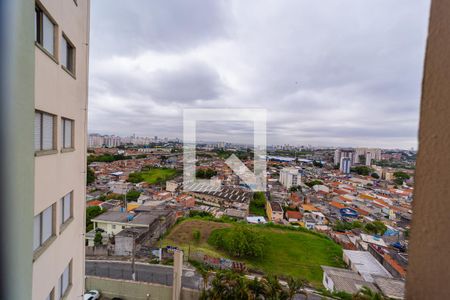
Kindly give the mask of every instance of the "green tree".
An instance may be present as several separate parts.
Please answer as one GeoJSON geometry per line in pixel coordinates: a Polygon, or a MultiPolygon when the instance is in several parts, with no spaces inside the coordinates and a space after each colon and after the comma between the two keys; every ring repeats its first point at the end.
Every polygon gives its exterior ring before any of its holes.
{"type": "Polygon", "coordinates": [[[299,278],[295,278],[291,276],[289,276],[287,281],[288,285],[288,293],[289,299],[293,299],[296,294],[303,294],[306,300],[308,297],[308,295],[305,289],[307,282],[306,280],[299,278]]]}
{"type": "Polygon", "coordinates": [[[247,285],[252,299],[259,299],[261,295],[262,297],[264,294],[264,285],[261,280],[259,280],[256,276],[253,280],[249,281],[247,285]]]}
{"type": "Polygon", "coordinates": [[[311,180],[311,181],[304,183],[308,186],[312,188],[315,185],[321,185],[324,183],[320,180],[311,180]]]}
{"type": "Polygon", "coordinates": [[[302,192],[302,190],[301,186],[293,185],[295,186],[291,186],[289,190],[289,192],[298,192],[296,191],[302,192]]]}
{"type": "Polygon", "coordinates": [[[97,231],[94,238],[94,244],[95,246],[99,246],[102,245],[102,238],[103,240],[102,233],[99,231],[97,231]]]}
{"type": "Polygon", "coordinates": [[[265,299],[270,300],[284,300],[288,299],[289,295],[288,294],[282,287],[277,276],[273,275],[269,275],[264,277],[264,295],[265,299]]]}
{"type": "Polygon", "coordinates": [[[245,258],[262,258],[267,242],[265,237],[260,235],[248,226],[242,225],[238,225],[231,228],[216,229],[212,232],[208,240],[209,243],[217,248],[225,251],[230,255],[234,257],[245,258]]]}
{"type": "Polygon", "coordinates": [[[207,291],[206,290],[209,284],[209,278],[211,274],[211,270],[203,265],[199,264],[196,269],[200,274],[202,278],[203,286],[203,291],[207,291]]]}
{"type": "Polygon", "coordinates": [[[217,173],[214,169],[208,168],[206,169],[200,169],[196,171],[196,177],[198,178],[205,179],[209,179],[218,174],[217,173]]]}
{"type": "Polygon", "coordinates": [[[383,223],[380,221],[373,221],[375,222],[367,223],[364,228],[365,230],[365,231],[371,234],[383,235],[386,230],[387,230],[387,226],[383,223]]]}
{"type": "Polygon", "coordinates": [[[352,299],[355,300],[388,300],[383,295],[377,292],[372,291],[371,289],[365,286],[363,288],[355,294],[354,294],[352,299]]]}
{"type": "Polygon", "coordinates": [[[194,240],[197,244],[200,240],[201,234],[199,230],[194,230],[192,234],[194,240]]]}
{"type": "Polygon", "coordinates": [[[137,200],[139,197],[141,193],[138,191],[135,190],[131,190],[127,192],[126,196],[126,200],[129,202],[137,201],[137,200]]]}
{"type": "Polygon", "coordinates": [[[372,178],[379,179],[380,177],[377,173],[373,172],[371,175],[372,178]]]}
{"type": "Polygon", "coordinates": [[[323,166],[322,162],[314,160],[313,161],[313,166],[320,168],[324,167],[323,166]]]}
{"type": "Polygon", "coordinates": [[[374,170],[367,166],[357,166],[352,168],[351,167],[351,171],[357,173],[359,175],[368,176],[374,170]]]}
{"type": "Polygon", "coordinates": [[[394,180],[394,182],[398,185],[403,185],[404,181],[408,179],[410,179],[410,177],[407,173],[399,171],[398,172],[394,172],[393,176],[395,177],[394,180]]]}
{"type": "Polygon", "coordinates": [[[404,232],[404,236],[406,240],[407,239],[410,237],[410,229],[406,229],[404,232]]]}
{"type": "Polygon", "coordinates": [[[106,210],[98,206],[92,206],[86,208],[86,232],[88,232],[92,230],[93,228],[93,224],[91,220],[92,219],[101,214],[105,212],[106,210]]]}
{"type": "Polygon", "coordinates": [[[250,214],[260,216],[266,216],[266,210],[265,212],[266,202],[266,198],[264,192],[255,192],[251,201],[250,200],[249,209],[250,214]]]}
{"type": "Polygon", "coordinates": [[[338,220],[337,220],[333,227],[334,230],[337,231],[343,232],[351,230],[355,228],[363,228],[363,224],[361,222],[357,221],[349,222],[345,222],[338,220]]]}
{"type": "Polygon", "coordinates": [[[194,218],[192,217],[209,218],[213,218],[214,216],[209,212],[203,211],[191,210],[189,213],[189,217],[194,218]]]}
{"type": "Polygon", "coordinates": [[[96,178],[94,171],[92,168],[87,167],[87,173],[86,180],[88,185],[94,182],[95,182],[96,178]]]}
{"type": "Polygon", "coordinates": [[[139,183],[143,181],[145,181],[144,180],[143,176],[141,172],[139,172],[129,173],[127,181],[133,183],[139,183]]]}
{"type": "Polygon", "coordinates": [[[204,294],[206,295],[201,298],[206,299],[216,299],[231,300],[240,299],[245,300],[250,299],[250,292],[248,288],[246,279],[241,275],[231,271],[225,270],[227,271],[218,271],[213,279],[211,283],[211,288],[204,294]]]}

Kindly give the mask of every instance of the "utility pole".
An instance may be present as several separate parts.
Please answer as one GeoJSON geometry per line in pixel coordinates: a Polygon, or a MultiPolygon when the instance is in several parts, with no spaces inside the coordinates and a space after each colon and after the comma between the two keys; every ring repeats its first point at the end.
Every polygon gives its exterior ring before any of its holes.
{"type": "Polygon", "coordinates": [[[173,275],[172,296],[172,300],[180,300],[181,298],[182,277],[183,263],[183,252],[180,250],[174,250],[174,258],[173,275]]]}
{"type": "Polygon", "coordinates": [[[127,211],[127,196],[128,190],[129,189],[125,188],[124,203],[123,202],[124,210],[126,213],[127,211]]]}
{"type": "Polygon", "coordinates": [[[135,241],[135,234],[136,233],[132,232],[133,243],[132,250],[132,266],[131,264],[132,270],[132,280],[135,281],[136,281],[136,277],[135,262],[135,246],[136,248],[135,241]]]}

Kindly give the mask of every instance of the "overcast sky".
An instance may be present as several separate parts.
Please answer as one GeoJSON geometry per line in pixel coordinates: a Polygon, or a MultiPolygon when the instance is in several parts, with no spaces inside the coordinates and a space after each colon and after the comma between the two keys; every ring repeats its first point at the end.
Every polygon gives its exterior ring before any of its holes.
{"type": "MultiPolygon", "coordinates": [[[[206,0],[129,0],[93,0],[91,10],[89,131],[105,134],[182,137],[182,108],[267,108],[268,143],[272,144],[358,146],[372,146],[388,148],[416,148],[421,80],[424,57],[429,7],[429,0],[308,0],[236,1],[206,0]]],[[[202,139],[247,142],[251,125],[201,124],[208,129],[202,131],[202,139]]]]}

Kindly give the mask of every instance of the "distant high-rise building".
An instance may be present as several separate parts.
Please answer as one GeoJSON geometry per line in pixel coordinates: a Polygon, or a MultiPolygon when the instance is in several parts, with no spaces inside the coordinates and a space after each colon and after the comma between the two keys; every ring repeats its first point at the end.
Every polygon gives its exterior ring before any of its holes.
{"type": "Polygon", "coordinates": [[[283,168],[280,172],[279,182],[288,189],[289,189],[293,186],[299,186],[301,183],[301,174],[299,169],[295,168],[283,168]]]}
{"type": "Polygon", "coordinates": [[[343,157],[341,158],[340,167],[340,171],[345,174],[349,174],[350,173],[350,169],[352,164],[352,161],[350,157],[343,157]]]}
{"type": "Polygon", "coordinates": [[[341,160],[343,157],[350,158],[352,165],[355,161],[356,153],[354,149],[336,149],[335,152],[334,159],[334,163],[335,165],[340,164],[341,160]]]}
{"type": "Polygon", "coordinates": [[[104,145],[109,148],[113,148],[117,147],[122,144],[122,142],[121,138],[117,136],[112,135],[110,136],[104,136],[104,145]]]}
{"type": "Polygon", "coordinates": [[[369,166],[371,165],[373,160],[381,160],[382,158],[381,153],[381,149],[373,148],[356,148],[356,153],[354,163],[356,164],[360,164],[364,163],[365,165],[369,166]],[[361,160],[362,157],[364,161],[361,160]]]}
{"type": "Polygon", "coordinates": [[[88,148],[99,148],[103,146],[104,144],[104,137],[98,134],[90,134],[88,137],[88,148]]]}

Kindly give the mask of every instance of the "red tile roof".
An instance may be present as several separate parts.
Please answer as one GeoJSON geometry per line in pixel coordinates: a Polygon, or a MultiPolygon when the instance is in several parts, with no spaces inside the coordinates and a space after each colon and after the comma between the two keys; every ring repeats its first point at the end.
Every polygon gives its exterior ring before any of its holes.
{"type": "Polygon", "coordinates": [[[302,214],[300,212],[296,211],[287,211],[286,214],[288,219],[300,219],[302,218],[302,214]]]}
{"type": "Polygon", "coordinates": [[[334,201],[330,202],[330,205],[339,209],[344,208],[345,208],[345,205],[342,204],[338,202],[334,201]]]}
{"type": "Polygon", "coordinates": [[[98,206],[104,202],[97,200],[92,200],[87,202],[86,201],[86,205],[87,207],[98,206]]]}

